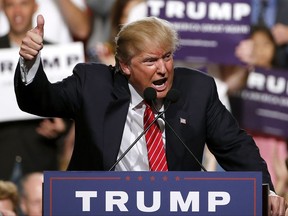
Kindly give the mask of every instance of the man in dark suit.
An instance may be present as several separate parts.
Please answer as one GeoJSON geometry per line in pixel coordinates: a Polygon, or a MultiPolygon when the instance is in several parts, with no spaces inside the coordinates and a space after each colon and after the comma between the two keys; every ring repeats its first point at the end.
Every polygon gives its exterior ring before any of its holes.
{"type": "MultiPolygon", "coordinates": [[[[145,90],[149,87],[156,91],[155,99],[152,104],[154,111],[166,110],[165,115],[166,123],[159,122],[165,149],[168,171],[201,171],[201,166],[189,153],[172,131],[172,127],[195,155],[197,159],[201,162],[205,142],[224,170],[233,171],[263,171],[263,181],[269,184],[273,192],[273,187],[265,162],[261,157],[253,139],[244,131],[239,128],[235,120],[219,100],[215,83],[212,77],[195,70],[186,68],[174,68],[173,55],[178,46],[178,36],[170,23],[158,18],[147,18],[125,25],[121,30],[116,38],[116,67],[96,63],[84,64],[79,64],[74,68],[73,75],[60,82],[53,84],[49,83],[44,72],[39,52],[42,48],[44,22],[44,18],[40,15],[37,20],[37,26],[26,34],[20,50],[20,61],[15,72],[15,89],[19,107],[24,111],[43,116],[53,116],[73,118],[75,122],[75,143],[73,153],[68,170],[111,170],[125,171],[150,170],[150,160],[147,155],[147,149],[144,137],[132,148],[119,163],[114,166],[116,161],[143,130],[143,114],[149,101],[143,100],[145,90]],[[177,89],[180,93],[180,99],[167,108],[166,96],[171,89],[177,89]]],[[[284,215],[285,209],[285,200],[275,194],[270,196],[271,210],[275,215],[284,215]]]]}

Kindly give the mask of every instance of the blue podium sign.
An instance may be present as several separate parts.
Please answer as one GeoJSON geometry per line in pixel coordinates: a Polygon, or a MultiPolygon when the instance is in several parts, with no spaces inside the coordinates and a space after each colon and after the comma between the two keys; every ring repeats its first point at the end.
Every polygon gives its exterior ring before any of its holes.
{"type": "Polygon", "coordinates": [[[230,216],[262,216],[262,174],[259,172],[178,172],[171,171],[167,172],[115,172],[101,171],[97,172],[75,171],[70,172],[58,171],[48,171],[44,173],[44,193],[43,210],[44,216],[80,216],[115,215],[119,216],[124,215],[154,215],[161,216],[177,215],[230,216]]]}

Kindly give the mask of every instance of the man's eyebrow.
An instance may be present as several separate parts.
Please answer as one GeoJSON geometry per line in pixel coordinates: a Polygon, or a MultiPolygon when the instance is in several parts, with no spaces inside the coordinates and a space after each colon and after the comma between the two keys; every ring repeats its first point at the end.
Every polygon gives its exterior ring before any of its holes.
{"type": "Polygon", "coordinates": [[[146,61],[148,61],[155,60],[159,58],[158,56],[147,56],[143,58],[144,63],[146,61]]]}
{"type": "Polygon", "coordinates": [[[172,54],[172,51],[167,51],[169,52],[165,52],[163,55],[159,56],[155,55],[157,54],[153,55],[155,54],[147,54],[147,56],[143,57],[143,61],[142,59],[143,62],[154,60],[156,60],[160,58],[164,58],[168,55],[172,54]]]}

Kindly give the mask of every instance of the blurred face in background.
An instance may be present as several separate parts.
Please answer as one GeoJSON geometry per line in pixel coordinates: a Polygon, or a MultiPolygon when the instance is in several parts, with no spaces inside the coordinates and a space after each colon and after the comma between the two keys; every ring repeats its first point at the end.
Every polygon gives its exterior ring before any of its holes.
{"type": "Polygon", "coordinates": [[[23,195],[21,198],[21,209],[25,215],[30,216],[42,216],[42,191],[43,175],[39,173],[34,173],[36,174],[33,174],[27,179],[23,185],[23,195]]]}
{"type": "Polygon", "coordinates": [[[122,15],[120,19],[120,23],[123,24],[127,23],[130,12],[134,7],[140,3],[145,2],[142,0],[131,0],[129,1],[128,1],[126,5],[123,9],[123,11],[122,15]]]}
{"type": "Polygon", "coordinates": [[[13,204],[11,200],[9,199],[1,199],[0,202],[0,210],[4,209],[7,210],[14,211],[13,206],[13,204]]]}
{"type": "Polygon", "coordinates": [[[9,22],[10,27],[10,31],[14,34],[19,35],[25,33],[32,28],[32,22],[33,14],[36,12],[38,7],[35,1],[36,0],[3,0],[3,9],[6,15],[9,22]]]}
{"type": "Polygon", "coordinates": [[[255,57],[255,65],[260,67],[269,68],[272,66],[272,62],[275,54],[275,47],[273,43],[269,37],[265,32],[261,31],[258,31],[254,33],[251,38],[252,39],[254,43],[254,47],[253,54],[255,57]]]}

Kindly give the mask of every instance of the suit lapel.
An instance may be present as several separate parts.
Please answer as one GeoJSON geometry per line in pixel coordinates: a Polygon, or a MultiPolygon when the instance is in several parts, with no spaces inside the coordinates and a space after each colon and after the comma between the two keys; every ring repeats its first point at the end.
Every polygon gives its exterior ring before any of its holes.
{"type": "Polygon", "coordinates": [[[109,170],[116,161],[120,146],[122,138],[123,132],[128,110],[130,99],[130,92],[128,86],[128,82],[126,78],[120,73],[116,73],[115,76],[114,88],[112,92],[113,96],[112,95],[113,99],[109,105],[107,111],[105,115],[104,130],[104,149],[103,154],[104,162],[104,169],[109,170]]]}
{"type": "Polygon", "coordinates": [[[185,133],[187,126],[187,124],[189,124],[188,120],[188,115],[187,113],[183,111],[182,106],[183,108],[183,101],[180,96],[180,100],[175,103],[170,105],[165,114],[165,118],[171,127],[171,129],[166,122],[166,125],[165,123],[166,141],[166,153],[168,165],[168,169],[171,170],[178,170],[178,165],[181,164],[181,160],[183,160],[183,156],[187,150],[186,150],[184,146],[174,133],[176,133],[185,143],[185,140],[183,136],[185,133]]]}

